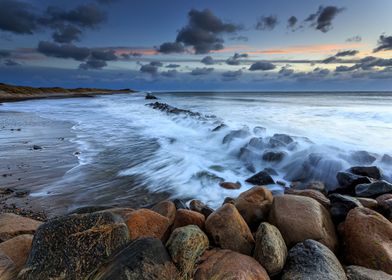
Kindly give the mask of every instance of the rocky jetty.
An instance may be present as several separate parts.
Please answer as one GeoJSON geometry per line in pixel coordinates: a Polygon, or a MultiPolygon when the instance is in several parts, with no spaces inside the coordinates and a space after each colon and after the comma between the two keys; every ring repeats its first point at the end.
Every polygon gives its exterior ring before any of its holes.
{"type": "MultiPolygon", "coordinates": [[[[337,174],[338,187],[328,193],[321,182],[310,182],[302,189],[296,189],[295,184],[283,194],[273,195],[267,186],[254,185],[234,198],[226,198],[220,208],[213,209],[200,200],[182,201],[178,199],[162,201],[148,208],[136,209],[126,208],[86,207],[44,222],[10,213],[0,213],[0,280],[18,279],[22,280],[39,279],[187,279],[202,280],[215,279],[219,280],[230,279],[258,280],[277,279],[288,280],[295,279],[356,280],[392,280],[392,191],[389,183],[383,179],[381,170],[375,167],[356,166],[337,174]]],[[[259,183],[269,174],[265,171],[248,181],[259,183]]],[[[291,139],[278,134],[275,140],[285,144],[291,143],[291,139]]]]}

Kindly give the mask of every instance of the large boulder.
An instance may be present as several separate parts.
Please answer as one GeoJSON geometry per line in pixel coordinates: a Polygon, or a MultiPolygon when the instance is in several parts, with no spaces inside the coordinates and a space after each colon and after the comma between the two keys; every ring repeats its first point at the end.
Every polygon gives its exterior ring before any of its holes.
{"type": "Polygon", "coordinates": [[[129,241],[129,235],[128,228],[120,217],[108,212],[79,215],[73,215],[57,218],[49,221],[39,227],[35,233],[30,254],[25,267],[19,274],[20,279],[83,279],[89,275],[104,261],[114,252],[126,245],[129,241]]]}
{"type": "Polygon", "coordinates": [[[365,176],[378,180],[380,179],[382,175],[382,171],[376,166],[353,166],[355,167],[351,167],[348,171],[351,173],[362,176],[365,176]]]}
{"type": "Polygon", "coordinates": [[[228,249],[248,255],[250,255],[254,246],[254,239],[248,226],[234,205],[227,203],[218,209],[208,217],[205,224],[206,228],[206,231],[216,245],[224,249],[228,249]]]}
{"type": "Polygon", "coordinates": [[[329,280],[347,280],[346,275],[340,263],[332,251],[322,244],[314,240],[309,239],[297,244],[289,251],[285,267],[282,276],[282,280],[306,279],[329,280]]]}
{"type": "Polygon", "coordinates": [[[190,203],[190,209],[199,213],[203,214],[205,218],[209,218],[208,217],[214,210],[199,200],[192,200],[190,203]]]}
{"type": "Polygon", "coordinates": [[[195,211],[184,209],[178,209],[176,215],[175,220],[173,225],[173,229],[186,226],[189,225],[196,225],[201,229],[203,230],[205,225],[205,216],[202,214],[195,211]]]}
{"type": "Polygon", "coordinates": [[[153,206],[151,210],[152,210],[165,217],[168,218],[170,226],[171,225],[175,222],[174,221],[176,213],[176,208],[175,204],[172,201],[168,200],[164,200],[166,201],[162,201],[153,206]]]}
{"type": "Polygon", "coordinates": [[[141,237],[153,237],[163,239],[170,225],[169,219],[159,214],[154,211],[147,209],[139,209],[131,213],[126,217],[125,222],[128,226],[130,239],[134,240],[141,237]]]}
{"type": "Polygon", "coordinates": [[[351,265],[353,266],[350,266],[346,267],[346,273],[348,280],[392,280],[392,275],[386,273],[382,271],[369,269],[364,267],[351,265]]]}
{"type": "Polygon", "coordinates": [[[390,222],[380,214],[368,208],[353,208],[348,214],[345,223],[344,237],[345,243],[345,256],[348,263],[350,264],[362,266],[372,269],[381,270],[392,275],[392,223],[390,222]]]}
{"type": "Polygon", "coordinates": [[[377,159],[375,155],[370,153],[366,151],[356,151],[352,153],[351,154],[351,159],[359,164],[368,165],[370,165],[377,159]]]}
{"type": "Polygon", "coordinates": [[[379,207],[377,200],[369,198],[357,197],[355,198],[361,203],[363,207],[366,207],[375,210],[379,207]]]}
{"type": "Polygon", "coordinates": [[[241,188],[241,184],[237,182],[238,183],[230,182],[220,182],[219,184],[222,188],[227,189],[231,189],[229,190],[235,189],[239,189],[241,188]]]}
{"type": "Polygon", "coordinates": [[[6,241],[0,244],[0,251],[7,255],[13,262],[15,266],[18,271],[22,269],[25,264],[31,249],[32,239],[33,241],[33,235],[27,234],[23,234],[25,235],[20,235],[6,241]]]}
{"type": "Polygon", "coordinates": [[[296,195],[309,197],[314,199],[324,206],[325,208],[329,209],[330,205],[330,200],[321,192],[317,190],[312,189],[308,189],[300,190],[289,188],[290,189],[285,189],[285,194],[291,194],[296,195]]]}
{"type": "Polygon", "coordinates": [[[200,230],[200,228],[194,225],[189,225],[184,227],[178,228],[173,231],[167,243],[166,242],[166,247],[173,261],[185,279],[191,278],[194,266],[197,260],[205,251],[209,246],[209,242],[208,238],[203,231],[200,230]]]}
{"type": "Polygon", "coordinates": [[[98,280],[127,280],[131,279],[146,280],[153,280],[157,279],[164,280],[180,279],[178,272],[169,255],[165,247],[159,239],[148,237],[146,238],[141,238],[134,241],[118,253],[114,255],[106,262],[102,265],[93,273],[91,279],[98,280]]]}
{"type": "Polygon", "coordinates": [[[275,183],[272,177],[265,171],[261,171],[259,172],[247,179],[246,178],[246,182],[247,182],[254,185],[260,185],[258,186],[265,185],[273,184],[275,183]]]}
{"type": "Polygon", "coordinates": [[[366,197],[376,197],[384,194],[391,193],[392,193],[392,184],[386,181],[382,180],[381,181],[377,181],[372,183],[364,184],[360,184],[355,187],[355,193],[357,196],[366,197]]]}
{"type": "Polygon", "coordinates": [[[356,207],[362,207],[362,204],[355,198],[350,196],[338,194],[331,194],[329,197],[331,202],[331,206],[330,211],[333,221],[337,224],[344,221],[347,215],[350,210],[356,207]]]}
{"type": "Polygon", "coordinates": [[[18,270],[17,269],[14,263],[7,255],[0,251],[0,279],[3,280],[12,280],[17,279],[18,270]]]}
{"type": "Polygon", "coordinates": [[[0,241],[5,241],[14,237],[18,235],[27,234],[34,234],[35,230],[43,223],[38,221],[11,213],[0,213],[0,241]]]}
{"type": "Polygon", "coordinates": [[[283,160],[283,159],[286,155],[286,153],[281,151],[265,151],[262,156],[262,158],[264,161],[271,162],[279,162],[283,160]]]}
{"type": "Polygon", "coordinates": [[[325,245],[333,251],[336,251],[338,244],[334,226],[329,213],[323,206],[314,199],[302,196],[292,195],[286,195],[282,196],[276,196],[272,205],[269,218],[269,222],[277,227],[280,231],[288,247],[291,247],[297,243],[302,242],[307,239],[313,239],[318,241],[325,245]]]}
{"type": "Polygon", "coordinates": [[[250,257],[239,253],[228,250],[222,250],[214,249],[204,253],[201,259],[201,263],[196,270],[194,280],[204,280],[208,279],[219,280],[233,279],[244,280],[269,280],[270,278],[265,270],[257,261],[250,257]]]}
{"type": "Polygon", "coordinates": [[[240,194],[236,200],[234,204],[240,213],[251,229],[257,229],[258,225],[263,221],[266,221],[273,201],[273,196],[270,190],[264,187],[256,186],[240,194]]]}
{"type": "Polygon", "coordinates": [[[287,254],[287,248],[283,238],[281,234],[278,229],[274,226],[268,223],[261,223],[256,233],[255,240],[256,244],[253,256],[267,271],[270,276],[280,273],[284,266],[286,260],[287,254]]]}
{"type": "Polygon", "coordinates": [[[377,201],[379,206],[379,210],[388,220],[392,222],[392,194],[385,194],[376,198],[376,202],[377,201]]]}
{"type": "Polygon", "coordinates": [[[347,172],[338,172],[336,177],[339,185],[340,187],[334,191],[336,192],[353,195],[355,192],[355,187],[360,184],[364,184],[371,183],[372,181],[369,177],[357,175],[347,172]]]}

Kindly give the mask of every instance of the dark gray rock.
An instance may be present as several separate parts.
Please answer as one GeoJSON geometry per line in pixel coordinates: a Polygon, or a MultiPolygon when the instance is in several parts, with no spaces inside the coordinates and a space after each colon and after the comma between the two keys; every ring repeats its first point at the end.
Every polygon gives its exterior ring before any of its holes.
{"type": "Polygon", "coordinates": [[[131,243],[125,248],[100,267],[97,270],[90,279],[99,280],[127,280],[131,279],[144,280],[151,280],[160,279],[165,280],[178,279],[178,272],[166,249],[160,240],[155,238],[140,238],[131,243]]]}
{"type": "Polygon", "coordinates": [[[273,176],[277,176],[278,174],[276,170],[272,168],[264,168],[263,172],[264,171],[266,172],[270,175],[273,176]]]}
{"type": "Polygon", "coordinates": [[[362,204],[355,198],[350,196],[338,194],[331,194],[330,196],[329,194],[330,204],[331,204],[330,211],[331,216],[335,224],[339,224],[339,223],[344,221],[347,215],[350,210],[356,207],[362,207],[362,204]]]}
{"type": "Polygon", "coordinates": [[[355,193],[357,196],[364,197],[375,197],[379,196],[383,194],[392,193],[392,184],[386,181],[383,180],[375,182],[366,184],[360,184],[355,187],[355,193]]]}
{"type": "Polygon", "coordinates": [[[214,132],[219,131],[227,127],[228,126],[223,123],[217,126],[213,129],[211,130],[214,132]]]}
{"type": "Polygon", "coordinates": [[[265,151],[262,156],[262,158],[264,161],[273,162],[279,162],[283,160],[283,159],[286,155],[286,153],[281,151],[273,152],[275,151],[265,151]]]}
{"type": "Polygon", "coordinates": [[[175,199],[171,201],[174,203],[174,204],[177,210],[180,209],[189,209],[186,205],[185,201],[184,201],[180,199],[175,199]]]}
{"type": "Polygon", "coordinates": [[[234,130],[228,133],[223,139],[222,143],[224,144],[229,143],[235,139],[238,138],[244,138],[250,135],[249,129],[248,127],[244,127],[244,128],[238,130],[234,130]]]}
{"type": "Polygon", "coordinates": [[[149,93],[147,93],[147,95],[145,97],[146,100],[152,100],[159,99],[157,97],[149,93]]]}
{"type": "Polygon", "coordinates": [[[265,185],[273,184],[275,183],[272,177],[265,171],[261,171],[244,181],[254,185],[260,185],[258,186],[265,185]]]}
{"type": "Polygon", "coordinates": [[[350,194],[354,194],[355,192],[354,188],[358,185],[361,184],[367,184],[372,182],[373,181],[369,178],[365,176],[361,176],[346,172],[338,172],[336,177],[338,182],[340,186],[341,187],[337,189],[334,191],[338,192],[350,194]]]}
{"type": "Polygon", "coordinates": [[[282,280],[347,280],[346,275],[340,263],[334,254],[324,245],[316,241],[308,239],[296,245],[289,251],[286,263],[282,275],[282,280]]]}
{"type": "Polygon", "coordinates": [[[392,275],[391,275],[379,270],[375,270],[369,269],[364,267],[351,265],[346,267],[346,273],[348,280],[392,280],[392,275]]]}
{"type": "Polygon", "coordinates": [[[282,142],[287,145],[293,142],[294,141],[292,137],[286,134],[274,134],[272,137],[272,139],[278,140],[282,142]]]}
{"type": "Polygon", "coordinates": [[[375,155],[368,153],[370,152],[364,151],[356,151],[351,154],[351,158],[353,161],[359,163],[357,164],[369,165],[371,164],[377,159],[375,155]]]}
{"type": "Polygon", "coordinates": [[[260,150],[264,148],[265,148],[265,143],[263,142],[263,138],[259,137],[255,137],[251,138],[247,146],[254,148],[258,150],[260,150]]]}
{"type": "Polygon", "coordinates": [[[380,179],[382,175],[382,171],[376,166],[353,166],[355,167],[351,167],[348,171],[353,174],[363,176],[365,176],[378,180],[380,179]]]}
{"type": "Polygon", "coordinates": [[[32,149],[35,150],[39,150],[43,149],[41,146],[37,145],[33,145],[32,149]]]}
{"type": "Polygon", "coordinates": [[[25,267],[20,273],[18,279],[84,279],[89,275],[114,252],[120,249],[129,242],[129,230],[120,217],[108,212],[95,213],[80,215],[71,215],[51,220],[40,226],[35,233],[30,254],[25,267]]]}
{"type": "Polygon", "coordinates": [[[206,219],[212,213],[213,213],[214,210],[199,200],[192,200],[190,203],[190,210],[192,210],[200,213],[204,215],[206,219]]]}
{"type": "Polygon", "coordinates": [[[381,157],[381,162],[388,165],[392,165],[392,156],[388,155],[389,154],[384,154],[382,158],[381,157]]]}

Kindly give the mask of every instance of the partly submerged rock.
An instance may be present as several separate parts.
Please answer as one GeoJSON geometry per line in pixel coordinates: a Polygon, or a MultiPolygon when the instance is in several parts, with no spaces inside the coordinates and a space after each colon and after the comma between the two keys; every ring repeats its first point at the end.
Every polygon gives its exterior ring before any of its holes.
{"type": "Polygon", "coordinates": [[[32,247],[30,254],[25,267],[19,274],[19,279],[84,279],[91,273],[104,261],[113,253],[127,244],[129,240],[128,228],[120,217],[108,212],[79,215],[73,215],[57,218],[49,221],[39,227],[34,236],[32,247]]]}
{"type": "Polygon", "coordinates": [[[254,246],[254,239],[248,226],[234,205],[226,203],[209,216],[206,221],[206,231],[216,245],[224,249],[228,249],[248,255],[250,255],[254,246]]]}
{"type": "Polygon", "coordinates": [[[372,178],[378,180],[380,179],[382,175],[382,171],[376,166],[353,166],[355,167],[351,167],[348,171],[356,175],[364,176],[372,178]]]}
{"type": "Polygon", "coordinates": [[[329,197],[331,202],[331,206],[330,210],[331,216],[336,225],[337,224],[344,221],[347,215],[350,210],[356,207],[362,207],[362,204],[355,198],[350,196],[338,194],[330,194],[329,197]]]}
{"type": "Polygon", "coordinates": [[[43,223],[26,217],[24,217],[11,213],[0,213],[0,241],[5,241],[19,235],[24,234],[34,234],[35,230],[43,223]]]}
{"type": "Polygon", "coordinates": [[[384,194],[391,193],[392,193],[392,184],[386,181],[382,180],[381,181],[377,181],[372,183],[364,184],[360,184],[355,187],[355,193],[357,196],[366,197],[376,197],[384,194]]]}
{"type": "Polygon", "coordinates": [[[175,218],[176,212],[176,208],[175,204],[172,201],[168,200],[164,200],[166,201],[162,201],[153,206],[151,210],[152,210],[165,217],[168,218],[170,226],[172,224],[173,224],[175,218]]]}
{"type": "Polygon", "coordinates": [[[270,175],[270,174],[265,171],[261,171],[247,179],[245,181],[251,184],[261,186],[261,185],[265,185],[274,184],[275,183],[273,179],[270,175]]]}
{"type": "Polygon", "coordinates": [[[359,164],[369,165],[371,164],[377,159],[375,155],[370,153],[366,151],[356,151],[351,154],[351,160],[359,164]]]}
{"type": "Polygon", "coordinates": [[[345,172],[338,172],[336,177],[340,187],[333,192],[336,192],[353,195],[355,192],[354,188],[358,185],[360,184],[364,184],[371,183],[372,181],[369,177],[357,175],[351,173],[345,172]]]}
{"type": "Polygon", "coordinates": [[[228,250],[213,249],[204,253],[201,259],[201,263],[196,270],[194,280],[205,280],[209,279],[218,280],[234,279],[243,280],[269,280],[270,278],[265,270],[257,261],[250,257],[239,253],[228,250]]]}
{"type": "Polygon", "coordinates": [[[309,239],[297,244],[289,251],[285,267],[282,276],[281,280],[307,279],[311,280],[315,279],[320,280],[346,280],[347,278],[342,266],[332,251],[322,244],[314,240],[309,239]]]}
{"type": "Polygon", "coordinates": [[[262,158],[264,161],[271,162],[279,162],[283,160],[283,159],[286,155],[286,153],[281,151],[265,151],[262,156],[262,158]]]}
{"type": "Polygon", "coordinates": [[[208,238],[203,231],[200,230],[200,228],[194,225],[189,225],[184,227],[178,228],[173,231],[166,245],[168,251],[174,263],[175,263],[181,274],[186,280],[187,277],[191,278],[192,276],[193,269],[197,260],[205,251],[209,246],[209,242],[208,238]]]}
{"type": "Polygon", "coordinates": [[[202,202],[199,200],[192,200],[190,203],[190,209],[199,213],[203,214],[205,218],[208,218],[209,215],[215,211],[207,205],[202,202]]]}
{"type": "Polygon", "coordinates": [[[179,274],[168,253],[165,247],[159,239],[153,238],[141,238],[134,241],[118,253],[113,256],[96,270],[89,279],[100,280],[127,280],[131,279],[146,280],[153,280],[157,279],[164,280],[168,280],[179,279],[179,274]]]}
{"type": "Polygon", "coordinates": [[[249,129],[248,127],[244,127],[244,128],[237,130],[233,130],[231,131],[223,138],[222,143],[224,144],[229,143],[235,139],[240,138],[244,138],[250,135],[249,129]]]}
{"type": "Polygon", "coordinates": [[[351,265],[346,267],[346,273],[348,280],[392,280],[392,275],[391,275],[379,270],[375,270],[369,269],[364,267],[351,265]]]}
{"type": "Polygon", "coordinates": [[[267,271],[270,276],[278,274],[283,268],[286,260],[287,254],[287,248],[284,240],[279,230],[274,226],[268,223],[261,223],[257,231],[255,236],[255,240],[256,244],[253,256],[267,271]]]}
{"type": "Polygon", "coordinates": [[[228,182],[220,182],[219,184],[222,188],[229,189],[239,189],[241,188],[241,184],[237,182],[238,183],[228,182]]]}

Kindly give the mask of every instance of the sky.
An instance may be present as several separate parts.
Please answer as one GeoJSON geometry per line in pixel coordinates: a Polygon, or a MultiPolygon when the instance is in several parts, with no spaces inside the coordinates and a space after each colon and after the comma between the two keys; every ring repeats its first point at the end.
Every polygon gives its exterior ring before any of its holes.
{"type": "Polygon", "coordinates": [[[139,90],[236,90],[281,91],[392,90],[392,0],[345,0],[329,1],[307,0],[284,1],[248,0],[92,0],[88,1],[40,0],[0,0],[0,82],[22,85],[41,86],[127,88],[139,90]]]}

